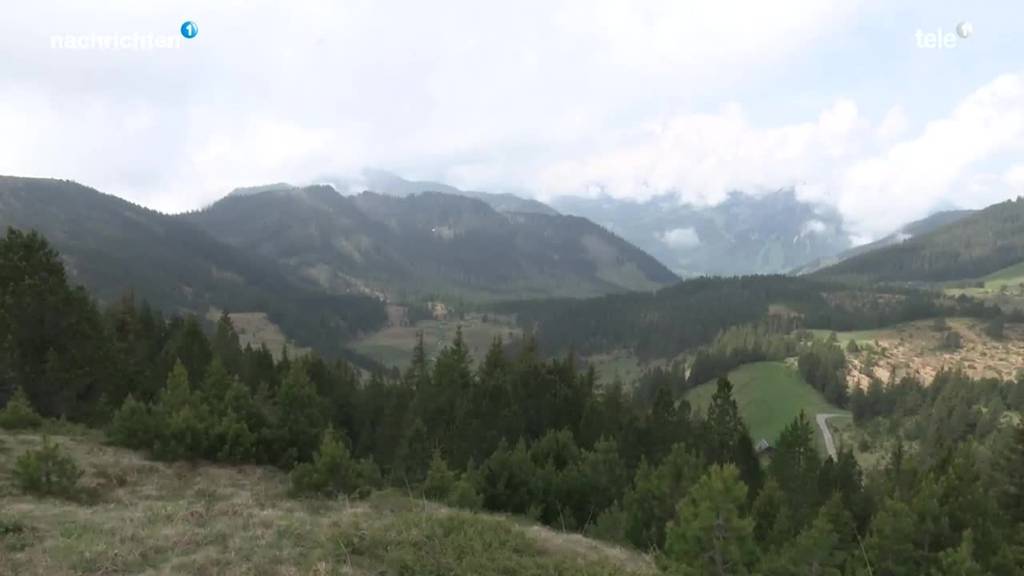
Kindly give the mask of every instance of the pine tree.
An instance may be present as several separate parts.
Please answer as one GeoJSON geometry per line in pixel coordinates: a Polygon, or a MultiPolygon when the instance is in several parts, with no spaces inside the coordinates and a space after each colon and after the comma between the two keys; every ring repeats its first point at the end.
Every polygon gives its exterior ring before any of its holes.
{"type": "Polygon", "coordinates": [[[435,449],[433,453],[429,468],[423,486],[423,496],[431,500],[440,501],[445,501],[451,493],[457,480],[455,473],[450,470],[440,451],[435,449]]]}
{"type": "Polygon", "coordinates": [[[786,507],[791,514],[793,524],[788,527],[792,530],[800,531],[810,519],[818,500],[818,476],[820,461],[814,442],[814,431],[805,413],[801,411],[797,418],[784,429],[780,436],[769,467],[769,473],[777,482],[785,497],[786,507]]]}
{"type": "Polygon", "coordinates": [[[921,559],[913,543],[916,535],[916,529],[913,513],[903,502],[889,498],[884,502],[872,522],[870,535],[864,543],[874,573],[890,576],[916,576],[921,574],[921,559]]]}
{"type": "Polygon", "coordinates": [[[35,410],[28,396],[22,388],[18,386],[13,394],[8,400],[6,405],[0,411],[0,428],[13,430],[18,429],[36,428],[42,424],[42,418],[35,410]]]}
{"type": "Polygon", "coordinates": [[[668,456],[655,467],[649,466],[643,458],[636,470],[632,487],[623,497],[623,508],[626,515],[626,537],[637,547],[643,549],[659,549],[664,547],[666,524],[673,518],[678,504],[690,491],[699,478],[703,467],[700,459],[689,452],[683,444],[675,446],[668,456]]]}
{"type": "Polygon", "coordinates": [[[276,397],[276,421],[273,433],[277,447],[276,456],[282,466],[289,467],[296,462],[309,461],[317,447],[321,433],[327,426],[321,407],[321,401],[309,380],[304,363],[296,361],[292,364],[276,397]]]}
{"type": "Polygon", "coordinates": [[[747,499],[746,488],[740,480],[738,470],[734,465],[716,466],[711,467],[680,505],[676,520],[668,526],[666,541],[666,557],[679,565],[688,573],[722,576],[747,574],[757,558],[757,550],[753,533],[753,521],[741,514],[747,499]]]}
{"type": "Polygon", "coordinates": [[[932,576],[986,576],[987,572],[975,561],[974,554],[973,533],[969,530],[963,533],[960,546],[942,551],[939,556],[937,567],[932,570],[932,576]]]}

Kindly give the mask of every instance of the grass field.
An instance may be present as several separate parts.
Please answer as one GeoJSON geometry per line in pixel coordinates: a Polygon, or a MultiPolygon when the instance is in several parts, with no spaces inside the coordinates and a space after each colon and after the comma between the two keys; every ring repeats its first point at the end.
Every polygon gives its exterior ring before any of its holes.
{"type": "Polygon", "coordinates": [[[495,337],[500,336],[506,340],[519,335],[520,331],[509,318],[489,314],[485,323],[483,314],[468,314],[463,320],[432,320],[419,322],[414,326],[400,326],[392,325],[353,342],[349,347],[386,365],[403,368],[409,364],[417,339],[417,333],[422,331],[426,350],[429,355],[434,355],[454,338],[457,328],[461,326],[464,338],[475,360],[481,360],[495,337]]]}
{"type": "MultiPolygon", "coordinates": [[[[805,382],[796,370],[782,362],[760,362],[742,366],[729,374],[737,404],[755,442],[763,438],[774,443],[781,431],[803,410],[815,426],[815,437],[820,449],[824,451],[823,440],[814,423],[814,415],[823,412],[845,414],[849,413],[828,403],[820,393],[805,382]]],[[[716,382],[709,382],[693,389],[686,396],[695,410],[705,412],[716,389],[716,382]]]]}
{"type": "Polygon", "coordinates": [[[997,290],[1008,286],[1019,287],[1024,285],[1024,261],[1017,264],[1003,269],[982,278],[984,282],[985,288],[997,290]]]}
{"type": "Polygon", "coordinates": [[[575,535],[556,532],[520,519],[457,511],[384,490],[364,501],[328,500],[297,500],[286,497],[287,477],[280,471],[266,467],[152,463],[133,452],[103,445],[95,433],[83,432],[51,436],[86,471],[82,481],[97,497],[88,504],[22,495],[12,483],[8,473],[19,454],[42,443],[39,434],[0,434],[0,574],[30,576],[134,574],[235,575],[368,575],[393,576],[417,574],[471,576],[658,574],[651,560],[643,555],[575,535]]]}
{"type": "Polygon", "coordinates": [[[997,305],[1005,310],[1024,310],[1024,261],[972,281],[951,282],[945,285],[944,291],[947,295],[956,296],[963,294],[993,304],[997,305]]]}

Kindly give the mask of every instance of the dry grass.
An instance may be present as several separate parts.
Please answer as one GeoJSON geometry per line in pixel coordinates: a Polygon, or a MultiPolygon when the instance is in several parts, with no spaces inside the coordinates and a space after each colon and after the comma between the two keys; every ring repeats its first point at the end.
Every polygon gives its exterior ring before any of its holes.
{"type": "Polygon", "coordinates": [[[934,321],[922,321],[903,324],[882,330],[844,333],[838,333],[839,341],[856,340],[862,349],[858,353],[848,354],[849,362],[848,380],[851,386],[867,386],[872,375],[886,382],[906,376],[914,376],[926,384],[931,382],[937,372],[942,369],[961,369],[974,378],[993,377],[1004,379],[1015,378],[1018,370],[1024,367],[1024,325],[1006,325],[1004,340],[994,340],[984,334],[984,323],[971,319],[948,319],[948,327],[961,335],[962,347],[958,350],[944,350],[940,344],[944,333],[934,330],[934,321]]]}
{"type": "Polygon", "coordinates": [[[423,332],[424,344],[427,354],[434,355],[444,346],[451,342],[458,328],[462,328],[464,339],[474,359],[479,361],[483,358],[495,337],[502,337],[506,342],[520,335],[520,331],[511,318],[506,316],[489,314],[487,323],[483,321],[484,314],[473,313],[466,315],[465,319],[437,320],[422,321],[414,326],[389,325],[352,343],[352,348],[386,365],[405,368],[411,360],[418,333],[423,332]]]}
{"type": "MultiPolygon", "coordinates": [[[[237,312],[229,315],[238,335],[241,346],[251,345],[255,349],[265,344],[276,360],[280,358],[286,345],[291,357],[311,353],[309,348],[301,347],[289,340],[278,326],[268,318],[267,314],[260,312],[237,312]]],[[[215,322],[220,318],[221,310],[211,309],[207,317],[215,322]]]]}
{"type": "Polygon", "coordinates": [[[10,482],[9,471],[18,454],[42,444],[40,435],[0,433],[0,575],[140,574],[411,574],[428,573],[393,564],[391,551],[408,562],[453,567],[449,573],[480,573],[454,570],[491,553],[505,568],[522,566],[522,570],[494,573],[517,574],[570,573],[654,573],[649,560],[627,551],[497,517],[452,511],[385,492],[363,502],[288,499],[286,475],[271,468],[154,463],[132,452],[103,445],[94,434],[52,437],[87,471],[82,482],[99,496],[95,504],[85,505],[57,499],[41,499],[20,494],[10,482]],[[482,535],[470,544],[436,539],[454,524],[464,534],[482,535]]]}

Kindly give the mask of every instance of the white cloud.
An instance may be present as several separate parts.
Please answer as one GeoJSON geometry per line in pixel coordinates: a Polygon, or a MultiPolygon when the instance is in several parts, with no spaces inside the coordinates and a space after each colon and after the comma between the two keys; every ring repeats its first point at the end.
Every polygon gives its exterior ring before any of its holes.
{"type": "Polygon", "coordinates": [[[906,115],[901,106],[894,106],[888,111],[876,130],[877,137],[884,142],[889,142],[903,135],[908,127],[908,120],[906,115]]]}
{"type": "Polygon", "coordinates": [[[695,247],[700,244],[700,239],[695,229],[691,227],[679,228],[666,231],[659,235],[659,239],[671,248],[680,249],[686,249],[695,247]]]}
{"type": "Polygon", "coordinates": [[[973,50],[987,42],[982,30],[954,53],[925,53],[912,47],[913,32],[945,9],[941,5],[897,15],[884,2],[811,0],[690,2],[674,0],[535,0],[506,4],[456,0],[429,2],[378,0],[272,2],[268,0],[218,2],[161,0],[96,4],[72,0],[53,0],[12,6],[0,22],[0,51],[5,57],[0,82],[0,173],[71,178],[159,209],[180,210],[201,206],[237,186],[282,181],[301,183],[357,173],[368,165],[417,177],[444,178],[469,189],[518,188],[543,196],[607,193],[620,198],[644,198],[674,190],[685,201],[714,204],[734,189],[756,192],[794,185],[800,198],[829,202],[840,209],[858,238],[876,237],[945,203],[975,206],[1024,191],[1024,168],[1005,165],[1024,142],[1024,75],[975,76],[905,100],[894,92],[914,80],[891,76],[873,45],[906,31],[907,52],[883,52],[889,60],[905,59],[913,69],[981,68],[985,61],[973,50]],[[199,36],[179,49],[147,52],[54,51],[50,34],[175,32],[184,17],[199,23],[199,36]],[[811,58],[821,49],[870,69],[866,76],[840,62],[824,70],[811,58]],[[930,106],[940,93],[958,105],[930,106]]]}
{"type": "Polygon", "coordinates": [[[0,94],[18,91],[20,97],[0,99],[0,152],[0,173],[65,176],[154,207],[176,210],[200,206],[238,184],[286,180],[301,182],[370,165],[435,177],[448,171],[470,186],[526,184],[539,168],[592,142],[606,142],[642,116],[664,114],[741,81],[749,72],[775,66],[842,25],[858,9],[859,1],[828,6],[817,0],[783,0],[770,6],[738,0],[697,4],[663,0],[639,3],[623,0],[530,0],[503,5],[463,0],[428,2],[377,0],[271,2],[267,0],[220,2],[159,0],[97,4],[70,0],[54,0],[13,6],[0,22],[0,51],[5,55],[0,94]],[[175,50],[132,52],[53,50],[48,39],[54,34],[175,34],[184,17],[198,22],[200,35],[175,50]]]}
{"type": "Polygon", "coordinates": [[[894,229],[907,220],[922,216],[945,200],[968,206],[978,206],[998,199],[1003,193],[974,180],[977,185],[968,196],[968,183],[973,179],[969,169],[980,162],[1024,147],[1024,74],[1008,74],[999,77],[975,91],[960,103],[948,117],[930,121],[917,137],[895,143],[882,153],[861,159],[846,168],[837,181],[837,202],[842,213],[853,221],[855,233],[875,235],[894,229]]]}
{"type": "Polygon", "coordinates": [[[558,162],[541,171],[536,187],[548,195],[577,194],[597,189],[613,196],[643,198],[676,189],[682,200],[698,203],[718,203],[732,190],[773,190],[806,181],[819,182],[827,175],[829,167],[856,154],[869,130],[852,100],[841,99],[819,114],[817,120],[778,127],[760,128],[751,125],[738,104],[725,105],[718,113],[678,115],[661,124],[615,138],[620,145],[573,160],[558,162]]]}
{"type": "Polygon", "coordinates": [[[816,121],[769,127],[752,126],[738,104],[728,105],[715,114],[676,116],[665,123],[616,138],[619,145],[572,160],[557,162],[540,172],[537,187],[549,195],[606,193],[618,197],[645,198],[674,189],[682,202],[718,203],[733,189],[756,192],[794,185],[800,198],[833,204],[840,209],[857,241],[874,239],[945,204],[977,208],[1006,198],[1024,182],[1024,169],[1017,167],[1000,177],[976,170],[979,165],[1024,148],[1024,74],[1001,75],[968,95],[947,117],[929,121],[915,137],[893,139],[908,128],[902,109],[893,106],[877,124],[861,116],[855,103],[843,98],[819,114],[816,121]]]}
{"type": "Polygon", "coordinates": [[[823,222],[819,220],[809,220],[803,224],[801,231],[801,236],[809,234],[819,234],[824,233],[827,229],[827,225],[823,222]]]}

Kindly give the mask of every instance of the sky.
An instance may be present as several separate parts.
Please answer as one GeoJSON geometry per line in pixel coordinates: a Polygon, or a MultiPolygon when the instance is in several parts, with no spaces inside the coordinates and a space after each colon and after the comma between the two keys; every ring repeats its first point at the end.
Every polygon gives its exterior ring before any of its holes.
{"type": "Polygon", "coordinates": [[[1024,193],[1024,8],[1019,0],[962,1],[676,0],[432,0],[237,1],[38,0],[7,5],[0,23],[0,174],[71,179],[164,212],[201,208],[237,187],[283,181],[302,184],[356,176],[365,168],[387,169],[409,178],[439,180],[465,188],[518,193],[547,200],[568,194],[640,200],[670,192],[682,202],[713,205],[737,189],[754,195],[793,185],[801,198],[836,206],[856,241],[867,241],[941,208],[983,206],[1024,193]],[[194,21],[199,34],[186,40],[179,30],[184,21],[194,21]],[[953,34],[961,21],[970,24],[967,39],[953,34]]]}

